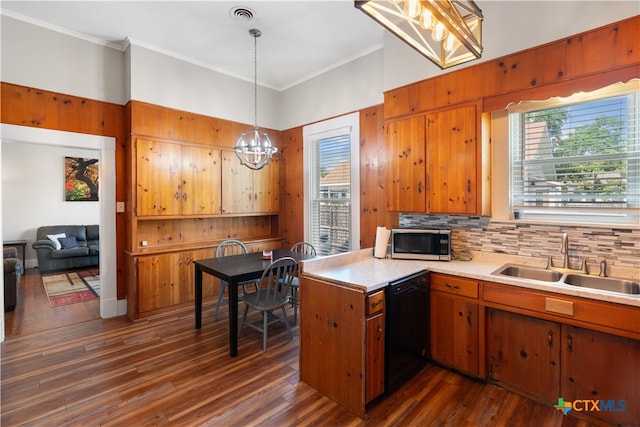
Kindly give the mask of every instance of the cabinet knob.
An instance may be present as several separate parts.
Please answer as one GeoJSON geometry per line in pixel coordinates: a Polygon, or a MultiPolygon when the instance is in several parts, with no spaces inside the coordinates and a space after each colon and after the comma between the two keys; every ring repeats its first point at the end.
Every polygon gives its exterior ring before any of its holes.
{"type": "Polygon", "coordinates": [[[573,350],[573,339],[572,335],[568,334],[567,337],[567,351],[572,352],[573,350]]]}

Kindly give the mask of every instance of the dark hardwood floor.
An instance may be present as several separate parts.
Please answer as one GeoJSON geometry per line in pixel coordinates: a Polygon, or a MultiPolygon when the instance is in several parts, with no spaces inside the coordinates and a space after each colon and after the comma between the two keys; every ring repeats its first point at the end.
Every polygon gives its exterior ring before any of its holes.
{"type": "Polygon", "coordinates": [[[100,319],[100,303],[98,299],[82,303],[66,305],[53,308],[49,306],[48,300],[39,271],[35,269],[27,269],[20,282],[18,291],[19,301],[14,312],[5,313],[5,338],[23,335],[29,335],[36,332],[84,322],[90,320],[100,319]]]}
{"type": "MultiPolygon", "coordinates": [[[[293,327],[294,341],[289,341],[284,327],[275,325],[271,329],[268,352],[261,352],[261,335],[250,329],[244,329],[239,342],[239,357],[228,357],[226,305],[218,321],[213,318],[213,304],[205,305],[202,330],[195,330],[192,309],[134,323],[123,317],[102,320],[96,317],[95,307],[67,307],[68,311],[51,312],[44,295],[46,306],[35,307],[38,298],[21,289],[23,307],[4,317],[12,322],[6,326],[12,332],[1,346],[1,426],[83,426],[204,425],[237,426],[253,425],[268,426],[388,426],[541,426],[584,427],[593,425],[570,416],[564,416],[550,405],[538,403],[489,384],[478,382],[433,365],[427,365],[420,374],[392,395],[379,400],[371,407],[365,420],[355,417],[334,402],[298,380],[298,328],[293,327]],[[23,314],[28,325],[21,325],[23,314]]],[[[38,272],[28,280],[23,280],[21,285],[37,287],[38,272]]]]}

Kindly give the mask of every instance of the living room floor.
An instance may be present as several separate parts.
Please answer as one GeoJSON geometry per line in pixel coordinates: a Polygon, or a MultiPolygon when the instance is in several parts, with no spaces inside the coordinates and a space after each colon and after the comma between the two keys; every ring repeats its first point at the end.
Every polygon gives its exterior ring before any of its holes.
{"type": "Polygon", "coordinates": [[[80,323],[100,318],[100,299],[55,307],[50,307],[48,298],[44,288],[41,276],[38,269],[27,269],[20,281],[18,289],[18,304],[13,312],[5,313],[5,340],[15,336],[29,335],[34,333],[80,323]]]}

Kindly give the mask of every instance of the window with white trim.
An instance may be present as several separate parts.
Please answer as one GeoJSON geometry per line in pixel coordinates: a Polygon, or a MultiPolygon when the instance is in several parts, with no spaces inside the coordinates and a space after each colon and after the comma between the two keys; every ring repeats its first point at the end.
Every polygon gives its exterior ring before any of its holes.
{"type": "Polygon", "coordinates": [[[522,103],[509,109],[509,133],[511,156],[511,207],[515,218],[600,223],[638,224],[640,207],[640,97],[637,81],[632,84],[560,100],[522,103]]]}
{"type": "Polygon", "coordinates": [[[319,255],[329,255],[359,249],[359,115],[355,113],[304,127],[305,187],[305,240],[315,247],[319,255]]]}

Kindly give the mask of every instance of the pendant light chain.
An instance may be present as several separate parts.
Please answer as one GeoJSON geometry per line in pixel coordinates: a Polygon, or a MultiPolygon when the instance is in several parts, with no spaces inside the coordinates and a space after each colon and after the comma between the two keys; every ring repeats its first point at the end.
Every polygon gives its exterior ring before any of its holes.
{"type": "Polygon", "coordinates": [[[241,163],[251,169],[258,170],[268,164],[273,154],[277,152],[277,148],[273,146],[268,133],[259,129],[257,116],[258,116],[257,52],[257,37],[261,37],[261,31],[257,29],[252,29],[248,31],[254,39],[254,127],[251,131],[242,132],[235,145],[234,149],[237,156],[241,163]]]}
{"type": "Polygon", "coordinates": [[[258,92],[257,85],[258,87],[257,80],[257,38],[261,36],[261,32],[256,29],[250,31],[252,36],[254,37],[254,124],[256,128],[258,127],[257,116],[258,107],[257,98],[257,90],[258,92]]]}

